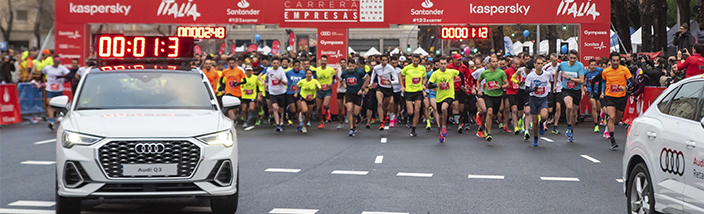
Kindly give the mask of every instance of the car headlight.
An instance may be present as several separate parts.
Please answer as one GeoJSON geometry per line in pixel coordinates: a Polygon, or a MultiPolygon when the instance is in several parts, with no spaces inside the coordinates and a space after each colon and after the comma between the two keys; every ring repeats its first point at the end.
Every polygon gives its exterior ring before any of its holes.
{"type": "Polygon", "coordinates": [[[227,130],[223,131],[198,137],[195,138],[209,145],[222,145],[226,147],[232,147],[234,143],[233,136],[232,132],[229,130],[227,130]]]}
{"type": "Polygon", "coordinates": [[[75,145],[80,145],[87,146],[92,145],[104,138],[99,137],[86,135],[68,131],[64,131],[63,134],[62,143],[63,147],[67,148],[71,148],[75,145]]]}

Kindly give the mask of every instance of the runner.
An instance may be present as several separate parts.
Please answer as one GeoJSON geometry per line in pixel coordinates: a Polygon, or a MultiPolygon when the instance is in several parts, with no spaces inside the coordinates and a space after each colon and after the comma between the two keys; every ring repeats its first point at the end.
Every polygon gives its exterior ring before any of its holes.
{"type": "Polygon", "coordinates": [[[628,68],[620,65],[620,54],[615,52],[610,54],[610,58],[612,66],[606,69],[601,73],[606,82],[606,90],[601,92],[601,96],[605,97],[606,103],[605,101],[608,117],[608,122],[609,138],[611,142],[611,148],[615,149],[619,147],[615,140],[614,127],[615,121],[622,117],[627,102],[626,91],[627,82],[632,76],[628,68]]]}
{"type": "MultiPolygon", "coordinates": [[[[401,87],[402,89],[402,85],[401,81],[395,81],[392,83],[393,93],[393,104],[389,104],[390,111],[389,116],[390,120],[389,125],[390,128],[394,128],[397,126],[398,118],[401,108],[405,106],[405,101],[403,101],[403,97],[401,87]]],[[[399,64],[398,57],[394,56],[390,56],[391,64],[394,68],[394,73],[392,74],[398,77],[401,74],[403,67],[399,64]]]]}
{"type": "Polygon", "coordinates": [[[447,134],[448,110],[454,100],[454,77],[459,75],[459,71],[452,69],[447,69],[448,59],[444,58],[439,59],[440,65],[439,69],[433,73],[429,80],[430,84],[429,88],[437,88],[437,97],[436,102],[440,105],[440,109],[436,109],[436,110],[440,116],[437,120],[440,126],[439,128],[440,135],[439,142],[444,143],[447,134]]]}
{"type": "Polygon", "coordinates": [[[423,91],[427,82],[426,75],[427,75],[426,68],[420,64],[420,57],[417,55],[412,55],[412,64],[411,64],[403,68],[400,78],[402,83],[401,92],[402,90],[406,98],[406,103],[408,118],[412,118],[411,134],[412,138],[417,136],[416,129],[419,119],[421,106],[424,95],[423,91]]]}
{"type": "MultiPolygon", "coordinates": [[[[438,115],[436,99],[437,89],[429,89],[427,81],[426,82],[425,86],[427,93],[426,99],[424,101],[425,108],[424,111],[426,123],[426,130],[431,130],[431,123],[434,118],[436,121],[436,125],[440,128],[439,121],[438,123],[437,119],[439,119],[438,115]],[[430,115],[432,110],[432,116],[430,115]]],[[[434,72],[434,65],[435,63],[431,60],[427,61],[425,66],[426,70],[426,80],[430,80],[430,78],[434,72]]]]}
{"type": "MultiPolygon", "coordinates": [[[[294,115],[295,118],[298,118],[298,122],[297,131],[302,131],[303,119],[301,113],[301,102],[295,95],[298,91],[298,82],[303,79],[305,79],[305,70],[301,68],[301,64],[299,60],[294,60],[292,66],[291,70],[286,72],[287,81],[288,85],[286,93],[286,102],[288,105],[289,112],[294,114],[288,114],[290,115],[294,115]]],[[[289,117],[289,124],[292,123],[289,117]]]]}
{"type": "Polygon", "coordinates": [[[485,88],[485,92],[479,92],[478,94],[483,97],[486,107],[486,118],[482,125],[486,131],[486,140],[490,142],[492,140],[491,127],[493,121],[499,112],[501,103],[502,102],[501,97],[503,94],[503,89],[508,87],[509,83],[506,75],[504,71],[498,68],[497,59],[496,57],[491,57],[486,70],[483,71],[478,79],[478,85],[483,81],[487,82],[483,85],[485,88]]]}
{"type": "Polygon", "coordinates": [[[465,119],[461,122],[465,123],[464,130],[471,130],[471,123],[475,123],[474,116],[477,112],[476,101],[476,92],[475,88],[476,80],[472,74],[476,69],[476,65],[481,63],[475,63],[471,58],[468,62],[469,67],[469,71],[465,75],[465,83],[466,89],[465,94],[466,96],[465,111],[461,112],[461,114],[465,119]]]}
{"type": "MultiPolygon", "coordinates": [[[[552,133],[556,135],[562,134],[561,133],[558,128],[558,124],[560,119],[562,108],[563,101],[562,92],[562,87],[553,88],[551,92],[548,96],[549,104],[549,112],[554,115],[553,120],[553,128],[552,133]]],[[[550,55],[550,63],[546,64],[542,69],[547,72],[550,73],[553,77],[556,76],[557,70],[558,65],[559,67],[558,58],[558,54],[554,53],[550,55]]],[[[552,78],[558,80],[558,82],[551,82],[551,84],[558,85],[562,85],[562,78],[552,78]]]]}
{"type": "MultiPolygon", "coordinates": [[[[504,130],[505,131],[510,133],[511,132],[509,128],[508,119],[510,115],[512,121],[514,129],[514,134],[518,134],[520,131],[520,127],[518,123],[518,111],[523,109],[524,103],[519,103],[519,99],[517,95],[520,87],[520,85],[510,81],[509,84],[509,88],[506,89],[506,99],[504,99],[505,107],[505,116],[506,120],[504,130]],[[519,110],[519,104],[521,107],[519,110]]],[[[517,70],[520,70],[522,62],[520,58],[514,58],[512,62],[511,66],[505,70],[506,76],[512,78],[518,73],[517,70]]]]}
{"type": "Polygon", "coordinates": [[[345,102],[347,113],[347,118],[349,122],[350,129],[349,136],[353,137],[355,134],[357,128],[356,127],[355,117],[360,113],[364,90],[366,90],[369,83],[370,78],[362,68],[358,68],[355,63],[349,63],[349,67],[341,73],[340,79],[342,87],[346,89],[345,96],[345,102]]]}
{"type": "MultiPolygon", "coordinates": [[[[558,79],[562,79],[562,84],[564,100],[566,108],[566,118],[568,126],[566,133],[565,133],[568,138],[569,142],[574,142],[574,139],[572,127],[574,124],[579,111],[579,106],[582,97],[581,90],[581,86],[584,82],[584,75],[585,73],[583,64],[577,61],[578,57],[578,51],[572,50],[568,52],[569,61],[560,63],[557,71],[560,75],[555,75],[555,82],[558,82],[558,79]]],[[[556,84],[555,87],[559,87],[556,84]]]]}
{"type": "MultiPolygon", "coordinates": [[[[538,147],[538,134],[544,135],[545,131],[543,127],[543,121],[548,118],[548,101],[547,99],[548,93],[551,89],[550,78],[551,80],[551,75],[545,72],[541,69],[536,69],[535,72],[531,72],[525,79],[525,86],[530,92],[529,105],[532,117],[533,131],[534,139],[533,146],[538,147]]],[[[539,68],[543,67],[544,59],[538,56],[535,60],[535,67],[539,68]]]]}
{"type": "MultiPolygon", "coordinates": [[[[541,69],[545,62],[544,58],[540,57],[541,61],[538,67],[538,62],[529,61],[514,74],[511,80],[513,83],[519,85],[519,88],[516,96],[517,110],[518,110],[517,115],[518,121],[516,124],[519,126],[514,129],[514,134],[518,134],[522,132],[524,133],[524,140],[526,136],[525,132],[530,130],[531,124],[530,120],[532,120],[531,113],[531,108],[529,104],[530,95],[528,89],[525,85],[525,80],[529,74],[541,69]],[[539,69],[534,69],[537,67],[539,69]]],[[[543,120],[547,120],[547,117],[541,119],[543,120]]]]}
{"type": "Polygon", "coordinates": [[[242,115],[248,118],[243,122],[243,128],[246,130],[252,130],[255,126],[253,123],[255,119],[256,110],[256,106],[257,90],[263,83],[259,80],[257,76],[253,75],[253,68],[250,66],[246,66],[245,71],[245,78],[242,79],[240,86],[242,90],[242,97],[241,101],[243,110],[242,115]]]}
{"type": "Polygon", "coordinates": [[[272,106],[272,111],[274,116],[274,120],[276,125],[276,132],[280,132],[283,131],[283,108],[285,100],[285,96],[287,85],[287,78],[285,72],[283,68],[279,67],[280,62],[280,58],[275,58],[271,60],[272,69],[267,69],[266,74],[263,73],[259,75],[260,80],[263,75],[266,75],[266,81],[265,86],[267,86],[268,96],[272,106]]]}
{"type": "Polygon", "coordinates": [[[452,104],[453,117],[452,119],[454,123],[458,125],[457,129],[458,133],[462,133],[465,124],[462,122],[467,118],[466,114],[461,116],[460,113],[465,112],[465,103],[467,103],[466,84],[466,80],[471,74],[470,70],[462,63],[462,58],[461,54],[457,53],[452,56],[453,61],[446,68],[451,69],[457,70],[461,73],[453,78],[454,83],[455,97],[452,104]]]}
{"type": "Polygon", "coordinates": [[[377,110],[378,116],[381,121],[381,123],[379,128],[380,132],[384,130],[384,125],[386,121],[386,113],[390,111],[391,106],[394,105],[393,99],[391,99],[393,95],[393,91],[392,84],[399,81],[397,76],[395,74],[395,68],[389,64],[389,57],[382,54],[381,59],[381,64],[374,66],[372,73],[372,87],[377,89],[376,93],[377,103],[377,110]]]}
{"type": "MultiPolygon", "coordinates": [[[[475,85],[475,97],[477,101],[476,104],[478,112],[476,121],[478,126],[477,134],[476,135],[481,138],[486,138],[486,134],[484,130],[483,122],[482,118],[486,118],[486,104],[484,99],[481,93],[483,93],[485,89],[484,87],[485,81],[478,81],[475,85]]],[[[482,64],[479,64],[480,68],[474,71],[472,75],[474,79],[479,79],[480,75],[486,70],[489,63],[491,57],[487,56],[482,64]]]]}
{"type": "Polygon", "coordinates": [[[316,78],[321,85],[321,88],[317,95],[316,104],[320,114],[318,116],[321,123],[318,128],[323,129],[325,125],[326,120],[330,120],[329,106],[332,94],[333,77],[336,77],[336,73],[335,69],[327,66],[328,57],[326,55],[322,55],[319,62],[320,66],[310,70],[315,71],[316,78]]]}
{"type": "MultiPolygon", "coordinates": [[[[344,111],[346,102],[345,101],[345,97],[346,89],[341,82],[338,86],[336,99],[338,110],[338,117],[339,123],[337,127],[337,129],[342,129],[343,126],[345,122],[345,116],[344,111]]],[[[341,76],[344,71],[348,69],[348,64],[347,60],[343,58],[339,60],[340,68],[338,68],[337,73],[337,79],[341,79],[341,76]]],[[[349,64],[353,64],[354,63],[349,63],[349,64]]]]}
{"type": "Polygon", "coordinates": [[[599,133],[599,117],[598,110],[601,109],[601,104],[598,100],[600,96],[601,87],[599,82],[595,81],[595,77],[601,76],[603,70],[597,66],[597,62],[594,58],[589,61],[588,69],[585,73],[585,87],[583,87],[583,91],[585,91],[589,98],[592,109],[591,112],[595,127],[594,128],[594,133],[599,133]]]}
{"type": "MultiPolygon", "coordinates": [[[[52,66],[46,66],[41,69],[41,73],[46,74],[46,103],[50,103],[50,100],[55,97],[62,96],[63,94],[63,87],[64,77],[70,73],[69,69],[60,64],[62,59],[58,56],[54,56],[52,66]]],[[[48,116],[49,120],[49,129],[54,130],[56,125],[54,123],[55,109],[51,105],[47,105],[48,116]]]]}
{"type": "MultiPolygon", "coordinates": [[[[222,76],[220,79],[220,86],[219,91],[224,91],[226,96],[227,95],[233,96],[241,99],[242,95],[240,85],[245,77],[245,73],[236,66],[236,62],[237,60],[233,57],[229,57],[227,61],[228,68],[222,71],[222,76]]],[[[235,113],[239,113],[241,111],[236,111],[233,109],[228,109],[227,112],[230,119],[236,124],[239,118],[236,118],[235,113]]]]}
{"type": "Polygon", "coordinates": [[[315,99],[318,91],[321,87],[317,79],[313,79],[313,72],[309,66],[306,70],[306,79],[302,80],[297,83],[299,92],[293,95],[298,98],[300,93],[301,111],[305,116],[304,125],[302,128],[302,133],[307,134],[307,127],[310,126],[309,124],[314,106],[315,106],[315,99]]]}

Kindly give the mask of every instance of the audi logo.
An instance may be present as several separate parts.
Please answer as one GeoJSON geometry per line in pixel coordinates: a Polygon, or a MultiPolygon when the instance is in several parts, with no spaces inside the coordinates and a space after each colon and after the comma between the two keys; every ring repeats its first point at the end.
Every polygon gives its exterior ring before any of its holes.
{"type": "Polygon", "coordinates": [[[681,176],[685,173],[685,159],[683,153],[680,151],[663,148],[660,154],[660,161],[661,171],[681,176]]]}
{"type": "Polygon", "coordinates": [[[138,143],[134,148],[136,153],[141,154],[160,154],[164,152],[165,150],[165,146],[161,143],[138,143]]]}
{"type": "Polygon", "coordinates": [[[319,34],[322,36],[330,36],[333,34],[329,31],[323,31],[319,34]]]}

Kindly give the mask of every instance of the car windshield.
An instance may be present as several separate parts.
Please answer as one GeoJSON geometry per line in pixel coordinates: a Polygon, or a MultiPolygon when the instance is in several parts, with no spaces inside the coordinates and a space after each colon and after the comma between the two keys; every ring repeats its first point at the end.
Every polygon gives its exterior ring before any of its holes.
{"type": "Polygon", "coordinates": [[[208,91],[201,78],[198,74],[155,72],[130,72],[108,73],[95,73],[87,76],[84,84],[79,95],[76,110],[117,109],[213,109],[208,91]]]}

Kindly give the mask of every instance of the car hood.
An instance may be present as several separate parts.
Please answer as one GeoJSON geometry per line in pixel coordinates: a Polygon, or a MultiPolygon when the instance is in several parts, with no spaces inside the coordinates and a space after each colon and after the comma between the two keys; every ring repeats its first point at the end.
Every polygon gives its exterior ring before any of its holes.
{"type": "Polygon", "coordinates": [[[214,132],[224,129],[226,127],[219,127],[222,122],[222,113],[212,110],[136,110],[86,110],[71,112],[70,117],[72,131],[104,137],[191,137],[214,132]]]}

